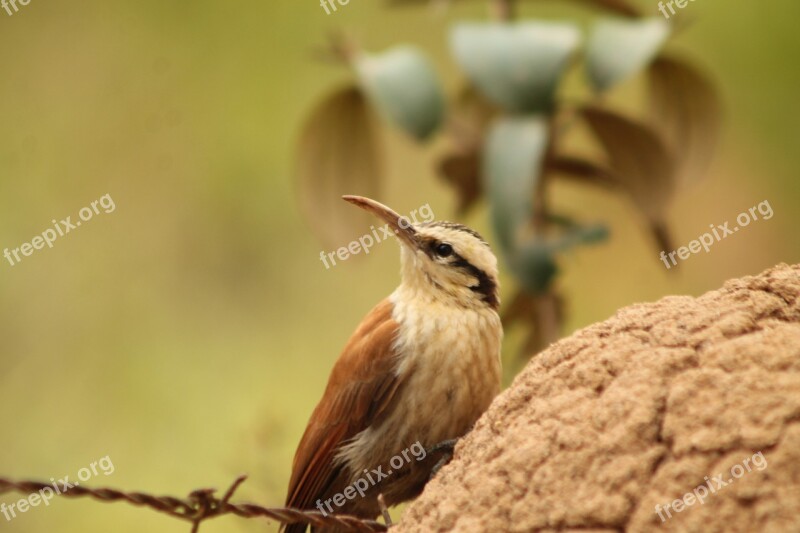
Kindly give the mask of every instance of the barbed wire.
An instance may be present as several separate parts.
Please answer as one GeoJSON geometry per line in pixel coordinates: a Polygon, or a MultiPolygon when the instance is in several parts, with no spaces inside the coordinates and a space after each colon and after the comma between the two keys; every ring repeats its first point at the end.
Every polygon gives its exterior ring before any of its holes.
{"type": "MultiPolygon", "coordinates": [[[[323,516],[322,512],[281,507],[273,507],[269,508],[250,503],[230,503],[230,499],[247,477],[238,477],[220,500],[215,495],[216,489],[199,489],[191,492],[186,500],[169,496],[156,496],[140,492],[129,492],[108,488],[93,489],[85,486],[75,486],[58,495],[68,498],[88,497],[101,502],[117,502],[122,501],[136,506],[145,507],[192,523],[192,533],[197,533],[202,522],[219,516],[231,514],[244,518],[253,518],[264,517],[287,525],[301,523],[317,527],[333,527],[345,531],[364,533],[386,532],[388,527],[376,521],[361,519],[353,516],[328,514],[323,516]]],[[[30,480],[16,481],[0,476],[0,494],[15,492],[26,494],[38,492],[48,488],[53,492],[53,484],[30,480]]]]}

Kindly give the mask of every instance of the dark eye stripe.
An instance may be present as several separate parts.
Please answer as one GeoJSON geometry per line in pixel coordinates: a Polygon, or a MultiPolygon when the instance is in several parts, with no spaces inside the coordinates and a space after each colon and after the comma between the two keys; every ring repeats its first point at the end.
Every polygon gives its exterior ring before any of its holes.
{"type": "Polygon", "coordinates": [[[483,271],[470,263],[460,255],[454,252],[453,255],[454,259],[450,264],[465,271],[472,276],[478,279],[478,285],[470,287],[471,290],[481,295],[483,301],[494,309],[498,309],[499,303],[497,292],[497,284],[483,271]]]}

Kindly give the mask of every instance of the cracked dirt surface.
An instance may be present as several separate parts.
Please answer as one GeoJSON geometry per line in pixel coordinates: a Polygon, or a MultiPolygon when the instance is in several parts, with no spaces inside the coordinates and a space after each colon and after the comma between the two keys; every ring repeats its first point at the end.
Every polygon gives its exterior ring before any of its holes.
{"type": "Polygon", "coordinates": [[[533,359],[457,447],[453,461],[442,469],[405,513],[395,533],[450,531],[480,532],[577,531],[735,531],[800,532],[800,265],[779,265],[757,276],[728,281],[722,288],[699,297],[667,297],[657,302],[626,307],[608,320],[586,328],[553,345],[533,359]],[[665,506],[721,473],[727,481],[732,468],[761,451],[767,466],[753,468],[722,488],[713,482],[716,492],[661,521],[654,506],[665,506]]]}

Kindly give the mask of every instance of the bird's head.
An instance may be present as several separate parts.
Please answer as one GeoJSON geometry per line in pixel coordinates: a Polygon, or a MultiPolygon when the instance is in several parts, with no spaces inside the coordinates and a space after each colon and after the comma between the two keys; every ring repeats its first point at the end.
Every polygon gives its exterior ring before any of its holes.
{"type": "Polygon", "coordinates": [[[361,196],[344,196],[343,199],[368,211],[387,223],[401,243],[402,284],[404,290],[411,292],[414,297],[428,298],[433,301],[471,309],[485,307],[496,310],[499,306],[499,290],[497,260],[486,241],[475,231],[461,224],[438,221],[414,224],[379,202],[361,196]]]}

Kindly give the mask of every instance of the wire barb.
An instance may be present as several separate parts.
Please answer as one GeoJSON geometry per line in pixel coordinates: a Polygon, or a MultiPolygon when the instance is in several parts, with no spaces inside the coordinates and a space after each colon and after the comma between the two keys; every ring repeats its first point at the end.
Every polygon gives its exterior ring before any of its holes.
{"type": "MultiPolygon", "coordinates": [[[[235,504],[229,502],[235,492],[248,477],[239,476],[220,500],[215,497],[216,489],[199,489],[191,492],[187,500],[168,496],[156,496],[139,492],[126,492],[109,488],[92,489],[85,486],[75,486],[58,495],[68,498],[88,497],[101,502],[114,502],[123,501],[136,506],[145,507],[192,523],[192,532],[196,533],[201,523],[212,518],[228,514],[232,514],[242,518],[267,518],[287,525],[299,523],[303,523],[316,527],[329,527],[351,532],[364,533],[386,532],[388,527],[376,521],[361,519],[353,516],[329,514],[325,515],[320,512],[282,507],[269,508],[250,503],[241,503],[235,504]]],[[[0,495],[13,492],[27,494],[53,488],[52,484],[29,480],[15,481],[0,476],[0,495]]]]}

